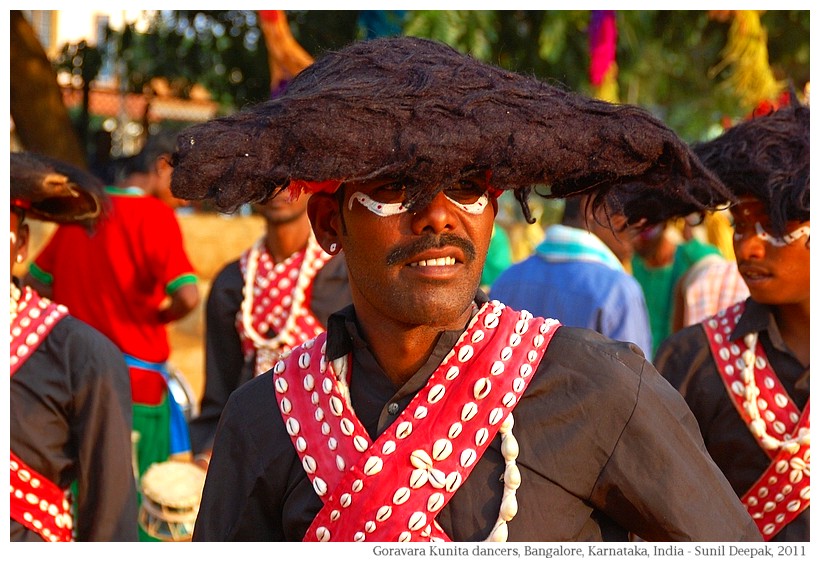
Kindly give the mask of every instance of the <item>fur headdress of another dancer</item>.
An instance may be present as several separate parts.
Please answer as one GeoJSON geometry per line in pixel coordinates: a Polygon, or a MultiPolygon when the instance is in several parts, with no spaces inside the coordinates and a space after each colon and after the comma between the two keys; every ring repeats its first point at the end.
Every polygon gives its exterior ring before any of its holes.
{"type": "Polygon", "coordinates": [[[737,198],[746,195],[755,197],[763,202],[771,220],[772,232],[781,237],[786,231],[786,221],[810,221],[810,111],[808,106],[801,105],[793,94],[791,105],[779,109],[767,115],[755,117],[734,126],[713,140],[694,145],[693,149],[705,165],[717,175],[737,198]]]}
{"type": "Polygon", "coordinates": [[[11,152],[10,157],[10,198],[11,206],[22,208],[30,218],[57,223],[82,223],[90,225],[103,214],[108,200],[102,182],[92,174],[77,167],[56,159],[32,152],[11,152]]]}
{"type": "Polygon", "coordinates": [[[718,179],[704,167],[676,134],[642,108],[593,100],[528,77],[482,63],[437,41],[401,36],[360,42],[323,57],[296,76],[282,96],[230,116],[194,126],[179,134],[171,189],[176,197],[191,200],[211,198],[219,209],[231,210],[243,203],[263,200],[286,187],[293,193],[336,190],[342,182],[387,178],[404,180],[410,209],[424,207],[441,189],[477,172],[488,173],[491,185],[498,190],[514,190],[529,220],[528,197],[534,186],[546,186],[549,197],[561,198],[589,192],[601,203],[608,193],[610,204],[622,193],[630,202],[625,213],[633,223],[643,218],[655,222],[716,206],[730,197],[718,179]]]}

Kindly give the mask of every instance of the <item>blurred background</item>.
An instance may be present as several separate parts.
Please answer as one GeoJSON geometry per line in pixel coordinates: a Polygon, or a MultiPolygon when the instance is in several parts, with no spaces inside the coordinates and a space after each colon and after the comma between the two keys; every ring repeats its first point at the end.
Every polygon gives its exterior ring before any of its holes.
{"type": "MultiPolygon", "coordinates": [[[[10,10],[10,149],[36,151],[88,168],[110,183],[117,178],[118,163],[139,151],[148,134],[162,130],[178,130],[271,98],[300,70],[324,53],[356,40],[391,35],[411,35],[439,39],[482,60],[609,101],[643,106],[689,142],[715,137],[725,127],[781,104],[790,86],[807,103],[810,90],[810,19],[808,10],[730,11],[521,11],[340,11],[302,10],[242,11],[103,10],[74,7],[70,10],[10,10]]],[[[213,275],[260,236],[265,226],[247,207],[230,216],[218,214],[199,203],[178,210],[186,246],[199,275],[202,294],[206,295],[213,275]]],[[[560,202],[533,202],[537,223],[526,225],[515,200],[503,200],[497,223],[508,233],[515,261],[524,258],[542,237],[544,227],[560,219],[560,202]]],[[[172,326],[172,363],[184,373],[198,394],[202,387],[202,311],[172,326]]],[[[35,256],[51,232],[45,224],[35,230],[30,256],[35,256]]]]}

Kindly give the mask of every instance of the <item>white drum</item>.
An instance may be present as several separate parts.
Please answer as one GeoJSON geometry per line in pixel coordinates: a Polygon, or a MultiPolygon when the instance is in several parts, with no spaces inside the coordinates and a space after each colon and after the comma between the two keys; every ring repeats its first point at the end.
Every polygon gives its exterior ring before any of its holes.
{"type": "Polygon", "coordinates": [[[190,541],[198,512],[206,473],[203,469],[189,462],[169,460],[161,463],[155,463],[143,474],[141,481],[142,500],[138,517],[139,524],[149,536],[165,542],[179,542],[190,541]]]}

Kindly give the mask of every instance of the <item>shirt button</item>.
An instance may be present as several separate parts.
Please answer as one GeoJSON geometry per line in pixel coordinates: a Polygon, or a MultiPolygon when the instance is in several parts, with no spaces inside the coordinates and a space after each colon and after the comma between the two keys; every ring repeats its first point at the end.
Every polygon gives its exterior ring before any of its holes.
{"type": "Polygon", "coordinates": [[[395,415],[397,414],[399,409],[399,405],[394,402],[389,404],[387,410],[390,415],[395,415]]]}

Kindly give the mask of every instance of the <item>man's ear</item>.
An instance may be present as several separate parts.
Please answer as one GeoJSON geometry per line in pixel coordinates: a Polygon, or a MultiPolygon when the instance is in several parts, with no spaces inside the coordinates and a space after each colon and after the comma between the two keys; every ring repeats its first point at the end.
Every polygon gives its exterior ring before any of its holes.
{"type": "Polygon", "coordinates": [[[323,192],[311,194],[307,207],[307,212],[317,241],[327,253],[336,254],[341,248],[341,212],[337,195],[323,192]]]}

